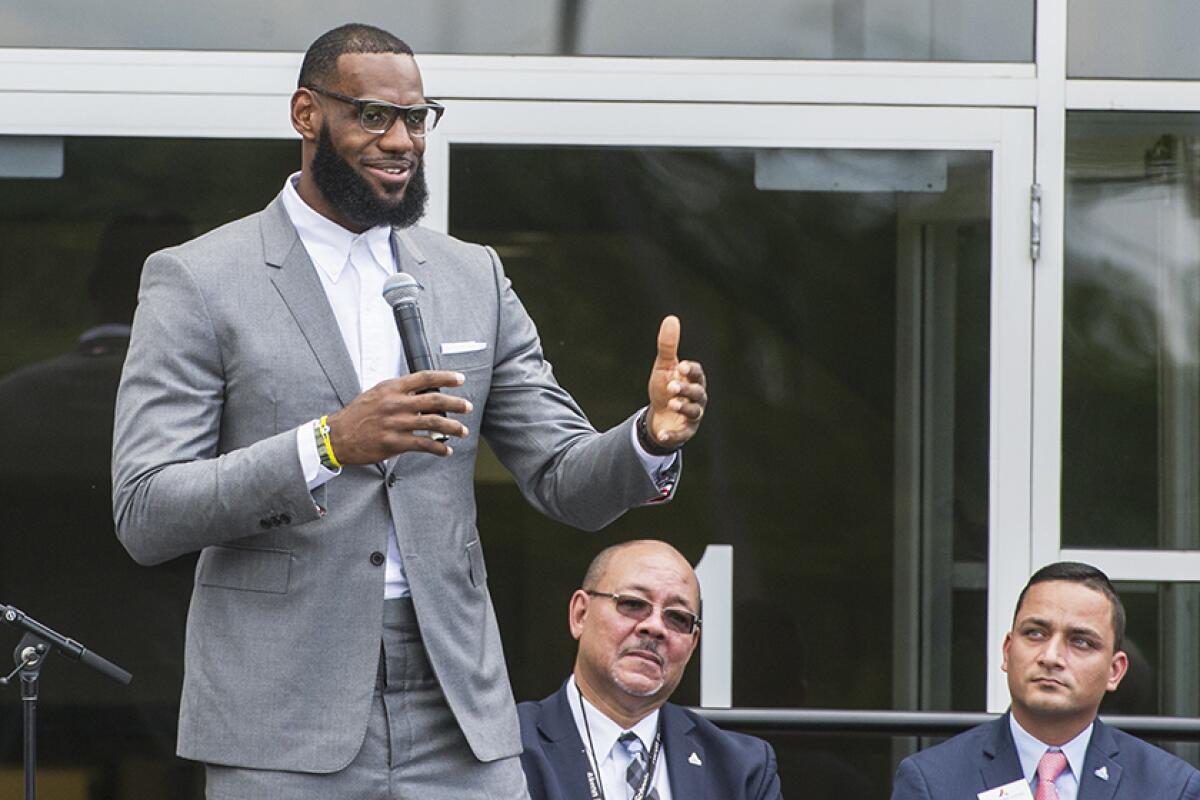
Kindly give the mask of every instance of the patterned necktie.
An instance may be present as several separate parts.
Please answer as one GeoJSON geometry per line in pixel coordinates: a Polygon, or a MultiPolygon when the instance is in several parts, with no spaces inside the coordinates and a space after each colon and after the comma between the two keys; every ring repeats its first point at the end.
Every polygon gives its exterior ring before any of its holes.
{"type": "MultiPolygon", "coordinates": [[[[629,797],[633,798],[645,778],[646,766],[646,755],[641,740],[632,732],[625,732],[617,739],[630,755],[630,762],[626,772],[626,781],[629,787],[629,797]]],[[[659,795],[656,789],[651,788],[646,794],[644,800],[659,800],[659,795]]]]}
{"type": "Polygon", "coordinates": [[[1065,754],[1060,751],[1047,751],[1040,760],[1037,769],[1037,775],[1038,781],[1034,800],[1060,800],[1055,784],[1055,780],[1065,769],[1068,763],[1065,754]]]}

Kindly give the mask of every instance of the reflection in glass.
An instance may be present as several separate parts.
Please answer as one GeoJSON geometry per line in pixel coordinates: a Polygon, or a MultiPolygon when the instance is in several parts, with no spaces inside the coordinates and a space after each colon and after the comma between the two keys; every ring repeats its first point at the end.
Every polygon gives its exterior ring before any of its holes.
{"type": "Polygon", "coordinates": [[[11,4],[0,32],[0,46],[277,51],[303,51],[320,32],[352,19],[381,26],[404,38],[419,53],[706,57],[946,61],[1033,61],[1033,0],[786,0],[760,0],[750,14],[740,5],[712,0],[662,0],[652,3],[622,3],[618,13],[611,4],[568,0],[509,0],[500,6],[456,0],[411,0],[399,15],[393,2],[366,0],[333,6],[311,0],[289,3],[284,14],[276,3],[211,0],[201,5],[150,3],[122,0],[101,4],[81,4],[67,0],[43,0],[37,3],[11,4]]]}
{"type": "Polygon", "coordinates": [[[1071,113],[1068,117],[1064,326],[1062,532],[1065,547],[1200,548],[1200,292],[1200,114],[1071,113]]]}
{"type": "MultiPolygon", "coordinates": [[[[1127,612],[1127,631],[1124,648],[1129,656],[1130,668],[1118,691],[1107,697],[1100,713],[1200,717],[1200,643],[1195,634],[1195,622],[1200,605],[1200,583],[1123,583],[1116,586],[1127,612]]],[[[1200,765],[1200,746],[1195,743],[1157,743],[1195,765],[1200,765]]]]}
{"type": "MultiPolygon", "coordinates": [[[[537,516],[503,472],[484,455],[478,474],[479,525],[494,572],[507,578],[492,585],[518,700],[540,698],[554,691],[572,668],[574,644],[565,631],[563,610],[591,555],[611,541],[647,535],[667,538],[695,561],[710,542],[734,546],[734,706],[979,709],[984,705],[986,591],[990,158],[987,153],[894,154],[883,159],[836,151],[459,146],[451,147],[451,233],[496,245],[513,283],[537,323],[556,374],[601,428],[618,423],[642,402],[658,319],[672,311],[682,318],[681,355],[704,362],[712,396],[701,434],[686,448],[683,484],[670,507],[635,510],[592,539],[537,516]]],[[[830,796],[834,786],[862,786],[860,797],[886,796],[893,766],[891,739],[783,737],[780,762],[785,785],[802,786],[813,796],[830,796]]],[[[697,703],[698,664],[694,661],[675,699],[697,703]]]]}
{"type": "MultiPolygon", "coordinates": [[[[5,456],[0,464],[0,600],[75,638],[134,673],[134,683],[124,688],[69,660],[52,657],[43,671],[39,704],[39,775],[48,796],[97,800],[187,800],[202,795],[200,769],[174,757],[185,621],[195,558],[188,556],[150,569],[136,565],[120,545],[113,531],[109,469],[113,407],[142,265],[147,254],[260,207],[276,192],[295,161],[295,144],[170,140],[66,139],[62,177],[56,180],[0,180],[0,282],[0,411],[5,421],[5,456]]],[[[0,797],[20,796],[22,729],[19,693],[11,686],[0,692],[0,797]]],[[[6,664],[20,633],[0,625],[0,651],[6,664]]]]}
{"type": "Polygon", "coordinates": [[[1087,78],[1105,78],[1200,79],[1200,48],[1196,47],[1195,33],[1198,9],[1192,0],[1068,0],[1068,77],[1087,78]]]}
{"type": "MultiPolygon", "coordinates": [[[[984,703],[987,523],[987,404],[990,164],[987,154],[946,153],[932,159],[898,152],[881,161],[810,150],[802,170],[770,165],[772,154],[743,150],[467,147],[452,150],[451,225],[457,236],[497,244],[562,379],[600,427],[616,424],[641,403],[659,317],[670,310],[683,316],[683,352],[706,363],[714,395],[701,437],[688,448],[682,492],[668,508],[636,510],[598,536],[568,530],[533,513],[495,462],[480,461],[479,518],[514,686],[521,699],[548,695],[567,676],[574,656],[563,609],[587,562],[606,543],[643,534],[669,538],[695,561],[711,541],[735,545],[734,702],[740,705],[981,709],[984,703]]],[[[98,422],[72,434],[69,417],[111,402],[109,385],[76,383],[27,415],[70,403],[54,423],[26,424],[20,449],[39,467],[24,478],[6,477],[0,509],[0,596],[134,670],[134,686],[123,690],[62,659],[50,663],[42,685],[40,767],[93,800],[185,800],[202,796],[199,769],[173,756],[190,559],[146,569],[129,561],[112,533],[107,464],[109,428],[98,422]]],[[[104,231],[122,216],[202,231],[263,207],[296,165],[294,142],[67,138],[61,180],[0,180],[0,281],[0,381],[15,380],[38,364],[85,363],[110,376],[119,362],[119,346],[81,335],[99,323],[121,324],[93,302],[88,276],[105,263],[135,272],[139,256],[101,256],[104,231]]],[[[896,755],[909,747],[886,737],[773,736],[786,782],[819,796],[885,797],[896,755]]],[[[20,779],[21,712],[13,694],[0,694],[0,788],[20,779]]],[[[677,700],[698,702],[698,664],[694,663],[677,700]]],[[[10,652],[19,636],[0,627],[0,653],[10,652]]]]}

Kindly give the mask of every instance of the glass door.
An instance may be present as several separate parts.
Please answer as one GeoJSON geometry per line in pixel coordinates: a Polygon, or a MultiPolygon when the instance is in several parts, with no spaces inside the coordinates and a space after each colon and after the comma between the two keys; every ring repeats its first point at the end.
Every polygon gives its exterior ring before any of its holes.
{"type": "MultiPolygon", "coordinates": [[[[729,639],[708,629],[704,665],[694,665],[677,700],[706,705],[999,711],[1008,704],[997,652],[1017,594],[1029,572],[1029,417],[1032,272],[1029,251],[1032,115],[1029,111],[607,103],[458,102],[430,159],[433,197],[447,198],[428,222],[466,240],[491,243],[538,326],[557,375],[601,428],[617,423],[640,404],[657,321],[668,312],[683,319],[682,355],[704,361],[713,398],[699,438],[687,448],[684,483],[670,508],[633,511],[590,542],[530,511],[503,470],[484,453],[478,472],[479,520],[494,572],[509,577],[492,585],[519,700],[552,692],[570,669],[574,648],[562,625],[562,610],[593,552],[617,538],[663,536],[696,560],[714,543],[732,546],[729,639]],[[725,664],[726,690],[698,676],[725,664]]],[[[782,768],[808,782],[863,781],[864,797],[885,792],[897,749],[890,740],[798,741],[777,740],[782,768]]]]}
{"type": "MultiPolygon", "coordinates": [[[[701,436],[687,450],[683,486],[670,508],[636,510],[599,535],[584,535],[547,522],[529,509],[499,466],[483,453],[478,472],[479,517],[516,697],[529,700],[551,693],[570,670],[573,650],[562,612],[591,555],[619,537],[662,536],[705,565],[705,648],[676,699],[690,705],[999,710],[1007,701],[996,651],[1029,564],[1031,272],[1028,241],[1033,124],[1029,110],[610,102],[449,101],[453,108],[428,151],[432,227],[496,247],[539,328],[556,372],[599,427],[615,424],[641,404],[658,321],[667,312],[683,319],[683,354],[705,362],[713,399],[701,436]]],[[[8,248],[0,376],[10,389],[64,357],[110,377],[97,389],[57,395],[110,408],[120,350],[101,364],[90,328],[127,323],[127,309],[94,307],[90,274],[112,269],[134,282],[145,252],[263,207],[296,164],[296,146],[273,105],[249,94],[214,98],[121,96],[111,107],[88,95],[100,120],[61,130],[36,113],[29,136],[62,136],[58,176],[13,175],[0,181],[8,248]],[[227,138],[214,138],[211,119],[237,119],[227,138]]],[[[61,733],[44,747],[44,767],[79,788],[105,782],[104,797],[197,796],[198,774],[171,756],[189,562],[138,569],[120,551],[107,518],[106,428],[93,426],[98,437],[82,460],[77,439],[45,449],[47,467],[87,467],[84,477],[27,471],[22,480],[87,487],[87,507],[46,503],[34,488],[11,493],[3,517],[5,530],[66,531],[88,543],[62,549],[60,536],[1,553],[0,590],[115,659],[130,651],[106,615],[84,621],[61,597],[104,597],[115,587],[138,592],[139,630],[160,630],[140,672],[161,678],[118,698],[63,670],[42,710],[61,733]],[[132,758],[154,765],[153,789],[137,788],[150,770],[129,771],[132,758]],[[100,720],[119,733],[97,740],[87,734],[100,720]],[[25,566],[55,562],[53,580],[25,566]]],[[[813,795],[882,796],[904,744],[888,738],[790,736],[774,738],[786,786],[807,786],[813,795]]],[[[19,712],[0,708],[0,787],[19,777],[19,712]]],[[[33,111],[54,99],[31,92],[33,111]]]]}

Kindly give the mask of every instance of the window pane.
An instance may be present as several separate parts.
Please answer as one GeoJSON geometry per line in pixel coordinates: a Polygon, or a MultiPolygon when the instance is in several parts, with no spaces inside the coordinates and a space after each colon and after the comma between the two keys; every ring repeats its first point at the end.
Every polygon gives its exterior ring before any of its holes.
{"type": "Polygon", "coordinates": [[[1200,78],[1200,52],[1195,43],[1197,9],[1194,0],[1070,0],[1068,24],[1068,77],[1095,78],[1200,78]]]}
{"type": "MultiPolygon", "coordinates": [[[[0,282],[0,399],[8,456],[0,461],[0,602],[16,607],[134,673],[134,683],[123,687],[76,663],[56,656],[48,661],[41,679],[38,750],[40,782],[48,797],[197,799],[203,783],[197,767],[174,757],[185,621],[195,558],[189,556],[151,569],[136,565],[120,546],[113,531],[109,466],[113,407],[142,261],[148,253],[261,207],[274,195],[297,160],[295,143],[124,139],[66,139],[62,178],[55,180],[0,179],[0,282]]],[[[15,686],[0,691],[0,797],[20,796],[22,753],[21,703],[15,686]]],[[[0,646],[6,674],[20,633],[0,625],[0,646]]]]}
{"type": "Polygon", "coordinates": [[[390,29],[422,53],[579,55],[966,61],[1032,61],[1033,0],[1010,0],[1004,3],[970,0],[765,0],[748,13],[738,5],[708,0],[664,0],[654,3],[621,2],[619,13],[612,5],[565,0],[521,0],[484,4],[455,0],[413,0],[399,14],[394,3],[379,0],[352,0],[334,5],[307,0],[289,5],[283,14],[276,3],[214,0],[201,5],[165,4],[140,0],[118,0],[103,4],[80,4],[64,0],[45,0],[9,8],[0,35],[0,46],[289,51],[303,51],[318,33],[354,19],[390,29]]]}
{"type": "Polygon", "coordinates": [[[1193,549],[1200,546],[1200,332],[1197,312],[1200,284],[1200,114],[1082,113],[1068,114],[1066,166],[1066,239],[1064,321],[1062,528],[1064,547],[1093,547],[1193,549]]]}
{"type": "MultiPolygon", "coordinates": [[[[569,672],[574,652],[562,612],[590,557],[605,543],[636,535],[666,536],[695,560],[710,541],[735,545],[734,702],[739,705],[980,709],[984,703],[987,525],[987,405],[990,164],[987,154],[947,153],[478,147],[452,150],[452,228],[460,236],[497,245],[563,379],[599,426],[613,425],[641,403],[658,320],[667,310],[683,315],[683,351],[705,362],[714,392],[701,438],[688,447],[684,485],[670,507],[634,511],[600,536],[569,531],[533,513],[495,462],[484,455],[478,477],[480,519],[504,641],[518,699],[548,695],[569,672]]],[[[200,797],[201,771],[173,756],[185,613],[191,586],[192,558],[149,569],[132,564],[112,533],[107,462],[113,397],[132,291],[144,251],[254,211],[269,201],[298,160],[293,142],[66,138],[61,179],[0,179],[0,280],[0,390],[12,451],[26,454],[23,462],[2,461],[0,601],[17,606],[134,672],[135,683],[122,688],[65,659],[51,660],[42,682],[40,771],[96,800],[200,797]]],[[[890,783],[894,751],[886,737],[775,736],[786,786],[855,786],[848,796],[882,797],[890,783]]],[[[0,702],[0,794],[20,783],[21,704],[0,702]]],[[[698,702],[698,659],[676,699],[698,702]]],[[[20,636],[0,626],[0,652],[10,652],[20,636]]]]}
{"type": "MultiPolygon", "coordinates": [[[[555,690],[572,668],[575,645],[565,632],[563,612],[592,555],[614,540],[650,535],[667,538],[695,560],[712,541],[734,546],[734,706],[983,709],[986,666],[988,321],[990,160],[987,153],[875,154],[838,151],[459,146],[451,149],[451,232],[465,240],[493,242],[540,331],[558,377],[602,428],[618,423],[642,402],[658,320],[669,311],[682,317],[681,354],[704,362],[712,397],[700,435],[687,448],[682,486],[669,507],[633,510],[598,537],[585,538],[534,513],[508,478],[486,456],[478,474],[479,518],[494,573],[507,577],[492,584],[518,699],[540,698],[555,690]]],[[[863,776],[871,797],[886,796],[892,767],[889,749],[803,737],[788,744],[784,785],[810,786],[850,771],[863,776]]],[[[699,666],[695,659],[677,699],[697,703],[699,666]]]]}
{"type": "MultiPolygon", "coordinates": [[[[1200,642],[1195,635],[1195,621],[1200,602],[1200,583],[1148,583],[1123,583],[1116,586],[1127,612],[1127,629],[1124,648],[1129,656],[1129,669],[1117,692],[1107,697],[1101,709],[1101,713],[1200,717],[1200,642]]],[[[1200,767],[1200,743],[1156,743],[1200,767]]]]}

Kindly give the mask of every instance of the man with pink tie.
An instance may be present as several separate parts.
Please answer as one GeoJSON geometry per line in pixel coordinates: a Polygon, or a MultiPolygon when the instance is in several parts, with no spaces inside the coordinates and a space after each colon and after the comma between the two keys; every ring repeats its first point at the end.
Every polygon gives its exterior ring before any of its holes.
{"type": "Polygon", "coordinates": [[[975,796],[983,800],[1150,800],[1200,800],[1200,773],[1179,758],[1102,723],[1096,715],[1105,693],[1116,690],[1128,668],[1128,657],[1122,649],[1125,624],[1124,608],[1106,574],[1089,565],[1062,561],[1042,568],[1032,576],[1019,597],[1011,631],[1004,637],[1002,670],[1006,671],[1012,704],[1007,714],[903,760],[896,772],[892,800],[958,800],[975,796]]]}

